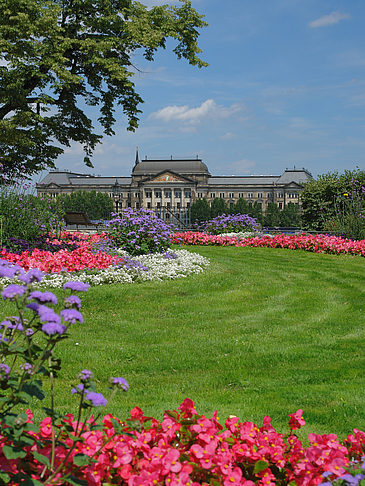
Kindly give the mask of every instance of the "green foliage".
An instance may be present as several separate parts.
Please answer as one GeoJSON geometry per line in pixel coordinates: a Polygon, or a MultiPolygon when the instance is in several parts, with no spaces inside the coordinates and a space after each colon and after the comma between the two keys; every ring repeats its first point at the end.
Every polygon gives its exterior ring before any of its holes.
{"type": "Polygon", "coordinates": [[[210,213],[210,218],[214,218],[223,214],[227,214],[229,211],[228,207],[224,199],[222,198],[214,198],[211,204],[210,213]]]}
{"type": "Polygon", "coordinates": [[[0,186],[0,246],[10,246],[10,238],[22,239],[31,242],[35,241],[42,235],[49,232],[58,233],[62,224],[63,209],[57,200],[50,198],[39,198],[31,194],[26,194],[16,190],[13,186],[0,186]]]}
{"type": "Polygon", "coordinates": [[[270,202],[269,201],[266,211],[264,219],[264,224],[265,226],[274,227],[280,226],[281,216],[281,212],[279,208],[276,203],[270,202]]]}
{"type": "Polygon", "coordinates": [[[289,202],[286,206],[281,212],[280,217],[280,226],[285,227],[300,227],[301,225],[301,215],[300,210],[298,205],[292,202],[289,202]]]}
{"type": "MultiPolygon", "coordinates": [[[[342,175],[337,172],[330,172],[319,176],[316,180],[306,183],[300,196],[302,207],[302,219],[304,228],[320,231],[325,230],[340,230],[341,225],[338,216],[338,206],[344,194],[352,194],[354,189],[353,185],[354,181],[358,181],[359,190],[357,192],[357,197],[362,208],[364,209],[364,192],[361,193],[361,187],[365,185],[365,171],[358,170],[352,171],[346,170],[342,175]]],[[[351,209],[348,204],[348,207],[343,206],[340,211],[351,209]]]]}
{"type": "Polygon", "coordinates": [[[98,192],[94,191],[77,191],[65,196],[60,196],[61,203],[63,204],[64,211],[82,211],[86,213],[91,220],[107,219],[109,220],[114,209],[114,205],[112,200],[109,195],[105,193],[98,192]]]}
{"type": "Polygon", "coordinates": [[[178,59],[184,58],[191,64],[200,67],[208,65],[197,56],[201,51],[197,44],[200,29],[207,25],[192,7],[190,0],[182,0],[179,6],[155,6],[149,9],[135,0],[106,0],[102,2],[92,0],[0,0],[0,7],[0,79],[0,152],[6,169],[23,166],[23,173],[32,174],[48,166],[53,166],[54,161],[73,141],[83,145],[86,165],[92,166],[90,157],[103,135],[95,133],[92,120],[85,113],[84,104],[99,108],[98,122],[106,135],[114,135],[113,126],[122,113],[128,118],[128,130],[134,131],[138,127],[140,110],[139,105],[144,101],[136,91],[132,79],[135,72],[135,57],[141,54],[148,61],[153,61],[156,51],[165,47],[169,38],[175,40],[177,45],[173,50],[178,59]]]}
{"type": "Polygon", "coordinates": [[[248,210],[247,214],[252,217],[254,218],[261,224],[263,223],[263,219],[262,204],[255,201],[254,203],[250,202],[248,204],[248,210]]]}
{"type": "Polygon", "coordinates": [[[233,214],[248,214],[249,210],[249,206],[247,202],[244,198],[239,198],[237,202],[234,206],[234,208],[229,211],[233,214]]]}
{"type": "Polygon", "coordinates": [[[200,223],[209,219],[210,217],[210,208],[209,204],[205,198],[201,199],[197,199],[194,203],[192,203],[190,208],[191,220],[192,223],[200,223]]]}

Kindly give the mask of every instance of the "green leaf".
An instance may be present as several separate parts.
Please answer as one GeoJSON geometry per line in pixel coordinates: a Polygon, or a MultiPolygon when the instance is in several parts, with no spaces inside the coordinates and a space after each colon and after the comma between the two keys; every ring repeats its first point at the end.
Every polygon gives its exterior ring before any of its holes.
{"type": "Polygon", "coordinates": [[[23,458],[26,456],[26,452],[18,448],[11,446],[4,445],[3,450],[3,452],[6,458],[10,460],[13,459],[23,458]]]}
{"type": "Polygon", "coordinates": [[[88,486],[88,482],[79,478],[76,477],[72,475],[70,475],[65,478],[69,483],[75,486],[88,486]]]}
{"type": "Polygon", "coordinates": [[[76,454],[73,458],[73,463],[78,466],[84,466],[89,464],[90,462],[90,458],[88,455],[80,453],[81,454],[76,454]]]}
{"type": "Polygon", "coordinates": [[[119,423],[116,419],[112,418],[111,417],[111,421],[113,425],[114,429],[117,434],[121,433],[122,429],[119,423]]]}
{"type": "Polygon", "coordinates": [[[45,465],[49,468],[51,467],[50,463],[49,458],[39,453],[34,451],[32,453],[35,459],[39,462],[45,465]]]}
{"type": "Polygon", "coordinates": [[[261,471],[265,470],[269,466],[267,462],[262,460],[260,460],[256,462],[254,468],[254,474],[260,473],[261,471]]]}

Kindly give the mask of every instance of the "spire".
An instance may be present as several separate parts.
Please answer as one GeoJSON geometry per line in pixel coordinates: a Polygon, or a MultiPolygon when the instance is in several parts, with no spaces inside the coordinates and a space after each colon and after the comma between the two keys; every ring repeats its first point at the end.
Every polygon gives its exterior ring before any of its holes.
{"type": "Polygon", "coordinates": [[[138,147],[136,147],[136,156],[135,163],[134,167],[138,166],[136,165],[139,164],[140,160],[139,162],[139,156],[138,147]]]}

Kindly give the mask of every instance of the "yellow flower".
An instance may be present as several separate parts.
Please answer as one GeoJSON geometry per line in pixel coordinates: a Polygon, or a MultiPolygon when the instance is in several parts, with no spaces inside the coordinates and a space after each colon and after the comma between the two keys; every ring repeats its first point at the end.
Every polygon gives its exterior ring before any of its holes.
{"type": "Polygon", "coordinates": [[[342,194],[345,196],[346,196],[350,195],[347,193],[342,194]]]}

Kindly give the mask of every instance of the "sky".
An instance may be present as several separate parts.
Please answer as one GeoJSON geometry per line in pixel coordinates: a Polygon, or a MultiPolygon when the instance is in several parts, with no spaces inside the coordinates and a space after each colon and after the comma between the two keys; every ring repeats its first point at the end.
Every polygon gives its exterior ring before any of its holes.
{"type": "MultiPolygon", "coordinates": [[[[177,158],[201,158],[213,175],[239,175],[262,174],[279,175],[287,168],[305,168],[315,177],[326,172],[365,167],[365,0],[224,0],[192,0],[193,7],[204,17],[209,26],[201,30],[199,45],[202,50],[201,57],[210,67],[200,69],[176,58],[172,52],[175,44],[169,41],[166,51],[160,51],[153,63],[148,63],[138,54],[133,61],[142,72],[135,75],[136,89],[145,101],[139,127],[135,133],[126,132],[127,121],[123,114],[119,115],[114,136],[104,138],[102,143],[95,151],[93,159],[94,170],[84,166],[82,147],[73,144],[56,162],[58,168],[84,173],[106,176],[130,176],[138,146],[140,159],[177,158]]],[[[166,3],[158,0],[140,0],[149,6],[166,3]]]]}

